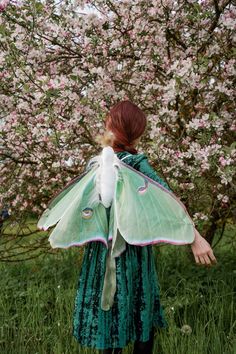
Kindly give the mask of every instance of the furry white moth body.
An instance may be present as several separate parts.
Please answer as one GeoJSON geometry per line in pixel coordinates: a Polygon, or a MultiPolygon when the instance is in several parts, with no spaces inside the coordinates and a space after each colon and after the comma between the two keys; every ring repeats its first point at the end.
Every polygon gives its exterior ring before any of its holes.
{"type": "Polygon", "coordinates": [[[113,149],[109,146],[103,148],[102,153],[98,156],[90,160],[89,167],[92,166],[98,167],[96,172],[95,179],[95,186],[94,190],[91,195],[90,203],[90,207],[94,207],[100,203],[102,203],[105,208],[111,206],[115,191],[117,179],[119,178],[118,170],[120,167],[119,160],[115,154],[113,149]]]}
{"type": "Polygon", "coordinates": [[[115,155],[113,149],[109,146],[103,148],[101,157],[100,176],[99,180],[100,188],[100,195],[102,204],[107,208],[111,205],[113,199],[117,177],[117,171],[114,164],[115,160],[115,155]]]}

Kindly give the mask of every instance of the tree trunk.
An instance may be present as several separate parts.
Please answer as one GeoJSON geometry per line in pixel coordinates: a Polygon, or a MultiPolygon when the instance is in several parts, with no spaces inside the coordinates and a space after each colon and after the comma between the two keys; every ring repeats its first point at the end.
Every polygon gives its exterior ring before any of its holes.
{"type": "Polygon", "coordinates": [[[213,221],[210,226],[207,230],[205,236],[206,241],[212,246],[212,244],[217,228],[216,220],[213,220],[213,221]]]}

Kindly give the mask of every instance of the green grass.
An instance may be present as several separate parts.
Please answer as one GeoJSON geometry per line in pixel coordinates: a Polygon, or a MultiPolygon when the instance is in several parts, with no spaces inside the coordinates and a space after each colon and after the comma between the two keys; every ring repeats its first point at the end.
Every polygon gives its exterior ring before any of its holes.
{"type": "MultiPolygon", "coordinates": [[[[214,251],[218,261],[217,265],[211,268],[205,268],[198,266],[188,256],[187,247],[165,246],[155,246],[154,248],[160,285],[161,300],[169,326],[167,330],[159,330],[155,337],[154,353],[175,354],[236,354],[236,326],[235,305],[236,275],[235,252],[227,243],[219,243],[214,251]],[[190,326],[191,333],[184,333],[180,330],[185,325],[190,326]]],[[[0,354],[53,354],[98,353],[98,351],[80,347],[72,335],[72,316],[75,294],[79,271],[83,254],[83,247],[60,250],[54,255],[50,254],[28,261],[17,263],[0,263],[1,279],[0,309],[1,313],[0,330],[0,354]]],[[[132,353],[132,342],[123,350],[124,354],[132,353]]]]}

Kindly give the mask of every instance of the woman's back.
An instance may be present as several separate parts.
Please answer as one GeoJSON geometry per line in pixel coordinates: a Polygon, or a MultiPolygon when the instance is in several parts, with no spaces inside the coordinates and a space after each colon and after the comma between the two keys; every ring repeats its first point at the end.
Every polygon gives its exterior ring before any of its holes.
{"type": "MultiPolygon", "coordinates": [[[[116,262],[116,291],[113,305],[109,311],[105,311],[101,309],[101,297],[106,267],[107,248],[100,242],[93,242],[86,244],[76,293],[73,323],[73,334],[82,346],[101,349],[112,348],[124,348],[129,342],[140,341],[144,342],[148,341],[153,327],[167,327],[160,301],[159,294],[159,285],[152,250],[152,245],[142,247],[126,244],[126,249],[119,257],[115,258],[116,262]]],[[[149,164],[147,158],[144,154],[131,154],[126,151],[116,153],[119,159],[153,179],[169,189],[168,185],[159,177],[149,164]]]]}

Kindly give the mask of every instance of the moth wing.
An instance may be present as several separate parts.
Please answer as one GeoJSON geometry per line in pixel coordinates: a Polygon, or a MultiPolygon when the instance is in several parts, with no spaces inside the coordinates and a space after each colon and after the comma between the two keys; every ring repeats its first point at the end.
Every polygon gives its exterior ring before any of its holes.
{"type": "Polygon", "coordinates": [[[161,242],[165,242],[173,244],[188,244],[193,242],[194,238],[194,224],[183,203],[171,192],[155,181],[125,163],[121,163],[121,167],[119,171],[120,175],[116,187],[114,202],[115,213],[117,220],[117,227],[123,237],[129,244],[140,245],[146,245],[161,242]]]}
{"type": "Polygon", "coordinates": [[[40,229],[46,230],[57,223],[76,198],[78,199],[82,197],[83,190],[93,176],[97,171],[94,169],[75,178],[64,188],[49,202],[48,206],[42,214],[39,220],[38,219],[37,227],[40,229]]]}
{"type": "Polygon", "coordinates": [[[92,196],[94,195],[96,172],[97,168],[93,168],[76,183],[73,186],[68,192],[63,195],[58,195],[57,203],[54,203],[51,208],[46,209],[42,215],[37,226],[45,230],[54,225],[57,224],[50,235],[49,240],[52,248],[66,248],[77,245],[81,245],[87,242],[94,241],[99,241],[104,242],[107,246],[108,230],[108,225],[105,207],[99,202],[95,204],[91,205],[92,196]]]}

